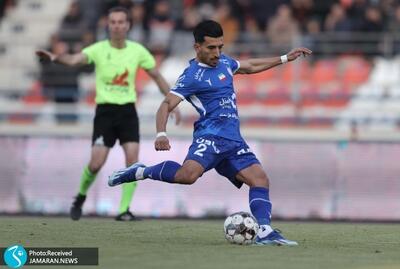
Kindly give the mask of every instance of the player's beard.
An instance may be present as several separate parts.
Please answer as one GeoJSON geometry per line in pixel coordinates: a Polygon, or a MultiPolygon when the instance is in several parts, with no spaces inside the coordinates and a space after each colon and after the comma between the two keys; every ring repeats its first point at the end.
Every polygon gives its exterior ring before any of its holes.
{"type": "Polygon", "coordinates": [[[215,58],[211,58],[209,62],[209,65],[215,67],[218,65],[219,59],[218,57],[213,57],[215,58]]]}
{"type": "Polygon", "coordinates": [[[217,66],[219,61],[219,57],[214,57],[216,56],[210,57],[208,53],[201,51],[201,52],[197,54],[197,57],[200,62],[209,65],[207,66],[215,67],[217,66]]]}

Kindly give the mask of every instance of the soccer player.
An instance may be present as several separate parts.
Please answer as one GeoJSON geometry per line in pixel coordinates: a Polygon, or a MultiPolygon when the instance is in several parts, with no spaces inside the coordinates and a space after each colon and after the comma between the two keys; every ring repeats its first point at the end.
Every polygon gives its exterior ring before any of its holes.
{"type": "Polygon", "coordinates": [[[233,81],[233,74],[250,74],[257,73],[298,58],[302,55],[306,56],[312,53],[308,48],[297,48],[280,57],[250,59],[237,61],[222,53],[223,44],[223,30],[217,22],[209,20],[197,25],[193,32],[195,41],[194,48],[196,52],[196,58],[190,61],[189,66],[178,79],[176,84],[159,107],[157,114],[157,134],[155,142],[155,149],[159,151],[171,149],[166,130],[166,125],[169,113],[184,99],[190,102],[201,116],[194,124],[193,141],[183,165],[169,160],[153,166],[145,166],[141,163],[137,163],[127,168],[114,172],[109,178],[109,186],[113,186],[123,183],[141,180],[148,178],[169,183],[192,184],[205,172],[213,168],[220,174],[230,180],[239,189],[243,183],[249,186],[249,206],[260,227],[256,240],[256,244],[265,245],[297,245],[297,242],[286,239],[279,231],[271,228],[271,202],[269,196],[269,180],[260,163],[240,134],[239,120],[233,81]]]}
{"type": "MultiPolygon", "coordinates": [[[[136,100],[135,83],[136,72],[139,67],[143,68],[156,83],[162,93],[166,96],[169,91],[169,86],[161,74],[157,71],[155,59],[148,50],[138,43],[126,40],[126,36],[130,26],[128,10],[121,7],[116,7],[109,10],[108,24],[110,39],[95,43],[85,48],[79,53],[74,54],[56,55],[48,51],[41,50],[36,52],[40,58],[69,66],[95,64],[96,84],[96,96],[95,100],[97,104],[92,137],[91,157],[88,165],[84,168],[81,179],[79,192],[72,205],[70,215],[73,220],[79,220],[82,213],[82,208],[89,188],[94,181],[98,172],[104,164],[110,150],[118,139],[123,149],[127,166],[134,164],[138,161],[139,141],[139,123],[135,105],[136,100]]],[[[135,216],[128,210],[137,183],[123,185],[121,204],[115,220],[135,220],[135,216]]],[[[179,110],[174,111],[177,124],[180,118],[179,110]]]]}

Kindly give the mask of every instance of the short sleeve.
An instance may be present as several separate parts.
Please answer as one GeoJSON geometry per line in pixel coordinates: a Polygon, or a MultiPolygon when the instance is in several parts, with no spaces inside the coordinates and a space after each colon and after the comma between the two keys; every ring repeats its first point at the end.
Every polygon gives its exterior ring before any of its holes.
{"type": "Polygon", "coordinates": [[[170,92],[178,96],[183,100],[192,95],[196,94],[198,90],[198,87],[196,87],[194,81],[187,70],[185,70],[185,72],[179,77],[174,86],[171,90],[170,92]]]}
{"type": "Polygon", "coordinates": [[[237,60],[225,55],[225,57],[227,60],[231,69],[233,74],[235,74],[235,73],[240,67],[240,62],[237,60]]]}
{"type": "Polygon", "coordinates": [[[97,54],[98,42],[87,47],[82,50],[82,53],[86,55],[88,63],[89,64],[95,63],[97,59],[97,54]]]}
{"type": "Polygon", "coordinates": [[[155,68],[156,64],[155,58],[153,56],[145,47],[142,47],[142,50],[140,54],[140,64],[139,62],[140,67],[146,70],[149,70],[155,68]]]}
{"type": "Polygon", "coordinates": [[[240,62],[238,60],[234,59],[232,59],[231,66],[231,68],[234,75],[236,72],[240,67],[240,62]]]}

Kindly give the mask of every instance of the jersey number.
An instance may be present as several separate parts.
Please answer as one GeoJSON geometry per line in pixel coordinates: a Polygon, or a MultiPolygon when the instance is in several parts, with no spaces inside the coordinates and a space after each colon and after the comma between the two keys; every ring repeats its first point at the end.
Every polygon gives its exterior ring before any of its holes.
{"type": "Polygon", "coordinates": [[[198,147],[198,148],[194,153],[194,154],[199,156],[202,157],[203,157],[203,153],[201,152],[203,152],[207,149],[207,145],[203,144],[199,144],[198,147]]]}

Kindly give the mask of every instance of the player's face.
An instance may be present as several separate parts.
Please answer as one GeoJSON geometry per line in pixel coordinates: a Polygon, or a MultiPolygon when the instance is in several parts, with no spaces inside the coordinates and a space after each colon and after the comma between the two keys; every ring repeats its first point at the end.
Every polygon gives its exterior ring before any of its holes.
{"type": "Polygon", "coordinates": [[[213,67],[216,67],[219,61],[220,56],[222,52],[223,45],[223,37],[216,37],[218,38],[210,37],[206,36],[204,42],[200,44],[201,43],[195,43],[194,47],[197,55],[197,59],[201,62],[213,67]]]}
{"type": "Polygon", "coordinates": [[[125,13],[123,12],[113,12],[109,14],[108,21],[108,25],[111,39],[116,39],[118,40],[126,38],[126,34],[129,30],[129,22],[127,17],[125,13]]]}

